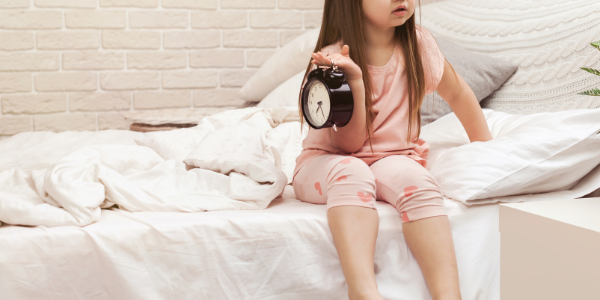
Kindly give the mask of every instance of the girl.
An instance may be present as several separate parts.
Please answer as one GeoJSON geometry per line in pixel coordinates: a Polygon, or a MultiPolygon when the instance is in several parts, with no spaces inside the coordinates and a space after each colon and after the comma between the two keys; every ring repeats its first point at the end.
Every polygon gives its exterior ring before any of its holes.
{"type": "Polygon", "coordinates": [[[420,108],[425,95],[437,90],[440,96],[447,101],[463,125],[471,141],[486,141],[492,138],[481,109],[471,89],[444,58],[431,34],[423,28],[415,24],[415,0],[325,0],[323,20],[318,41],[306,74],[315,66],[331,68],[332,62],[345,72],[354,97],[354,109],[351,122],[335,131],[331,128],[315,130],[311,128],[303,143],[303,149],[297,160],[292,184],[297,198],[303,201],[327,205],[328,222],[347,283],[350,300],[363,299],[383,299],[378,291],[374,273],[374,254],[379,221],[373,201],[382,199],[398,209],[403,225],[403,233],[410,249],[421,269],[433,299],[461,299],[457,266],[450,226],[439,185],[426,168],[429,145],[420,138],[420,108]]]}

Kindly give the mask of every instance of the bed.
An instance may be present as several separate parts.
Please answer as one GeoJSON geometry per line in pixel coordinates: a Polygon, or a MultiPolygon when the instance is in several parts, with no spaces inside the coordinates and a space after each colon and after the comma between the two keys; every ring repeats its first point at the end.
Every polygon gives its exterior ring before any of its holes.
{"type": "MultiPolygon", "coordinates": [[[[122,203],[101,209],[98,219],[83,226],[19,226],[4,224],[0,227],[0,288],[4,299],[347,299],[347,288],[328,225],[325,206],[302,202],[296,199],[291,185],[285,184],[282,192],[263,209],[247,209],[193,212],[143,211],[133,212],[122,203]]],[[[500,280],[498,202],[535,201],[581,197],[600,187],[600,162],[595,154],[595,160],[585,159],[592,169],[565,189],[551,192],[501,196],[472,202],[445,199],[451,224],[458,262],[463,299],[499,299],[500,280]]],[[[146,136],[173,136],[169,133],[143,133],[127,131],[107,130],[95,132],[36,132],[22,133],[0,142],[0,178],[15,168],[22,170],[43,170],[80,149],[94,145],[148,148],[137,144],[146,136]]],[[[379,290],[385,299],[431,299],[419,267],[404,240],[399,213],[387,202],[377,201],[376,206],[380,219],[375,258],[375,269],[379,290]]],[[[575,126],[578,120],[588,125],[596,124],[594,131],[600,130],[600,110],[579,110],[523,116],[515,116],[486,109],[485,114],[496,141],[501,144],[504,139],[518,140],[508,127],[531,128],[530,134],[544,134],[532,125],[535,120],[547,120],[539,126],[550,129],[553,136],[561,136],[560,131],[551,127],[560,118],[575,126]]],[[[423,133],[432,145],[431,163],[443,160],[445,143],[453,146],[466,138],[457,129],[460,124],[456,116],[448,115],[423,128],[423,133]]],[[[12,187],[4,181],[0,186],[0,220],[17,220],[18,215],[7,216],[6,211],[16,211],[6,199],[5,191],[12,187]]],[[[262,118],[269,109],[247,108],[238,111],[251,111],[262,118]]],[[[583,139],[600,145],[600,133],[583,139]]],[[[567,159],[586,158],[586,145],[577,150],[582,154],[567,159]]],[[[276,163],[283,166],[285,173],[293,171],[293,165],[276,163]]],[[[205,118],[198,128],[210,120],[222,120],[219,116],[205,118]]],[[[68,187],[72,181],[67,179],[59,184],[68,187]]],[[[463,170],[451,166],[458,177],[463,170]]],[[[214,136],[226,136],[217,129],[214,136]]],[[[295,149],[299,143],[285,143],[295,149]]],[[[541,164],[536,164],[537,172],[542,172],[541,164]]],[[[445,149],[448,154],[457,147],[445,149]]],[[[524,136],[522,140],[530,140],[532,136],[524,136]]],[[[295,125],[296,121],[281,124],[295,125]]],[[[571,172],[565,165],[562,171],[571,172]]],[[[296,108],[282,109],[289,112],[296,108]]]]}
{"type": "MultiPolygon", "coordinates": [[[[99,221],[86,226],[37,227],[0,225],[0,288],[4,299],[347,299],[347,288],[328,225],[325,206],[306,203],[295,199],[292,187],[287,185],[282,195],[273,200],[265,210],[220,211],[189,213],[163,212],[132,212],[115,208],[104,210],[99,221]]],[[[499,299],[499,257],[498,204],[489,204],[470,207],[452,200],[446,200],[455,243],[464,299],[499,299]]],[[[388,203],[377,201],[376,206],[381,219],[375,257],[376,275],[380,291],[385,299],[428,299],[429,293],[419,268],[404,240],[398,212],[388,203]]],[[[94,143],[130,143],[142,133],[123,131],[102,131],[104,132],[26,133],[30,150],[44,144],[37,157],[31,152],[22,155],[39,160],[51,160],[77,147],[94,143]],[[73,142],[67,147],[49,146],[60,136],[73,142]]]]}

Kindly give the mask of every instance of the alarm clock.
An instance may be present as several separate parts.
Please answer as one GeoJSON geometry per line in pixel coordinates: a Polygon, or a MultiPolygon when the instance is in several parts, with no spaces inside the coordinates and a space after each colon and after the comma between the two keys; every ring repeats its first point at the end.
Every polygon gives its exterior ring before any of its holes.
{"type": "Polygon", "coordinates": [[[306,83],[302,91],[301,97],[301,104],[303,115],[307,122],[312,128],[317,129],[332,127],[336,132],[338,127],[342,127],[348,124],[352,117],[354,105],[354,101],[351,89],[346,81],[346,77],[343,71],[339,70],[332,60],[332,67],[325,70],[321,68],[317,68],[309,72],[306,83]]]}

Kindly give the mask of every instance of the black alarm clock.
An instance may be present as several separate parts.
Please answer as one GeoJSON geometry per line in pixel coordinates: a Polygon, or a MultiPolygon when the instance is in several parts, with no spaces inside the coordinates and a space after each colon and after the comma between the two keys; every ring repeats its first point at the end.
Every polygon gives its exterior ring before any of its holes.
{"type": "Polygon", "coordinates": [[[346,81],[346,77],[343,71],[339,70],[332,60],[332,67],[325,70],[321,68],[317,68],[309,72],[306,83],[302,91],[302,99],[301,106],[304,117],[312,128],[317,129],[332,127],[337,131],[337,127],[342,127],[348,124],[352,117],[354,105],[354,101],[351,89],[346,81]]]}

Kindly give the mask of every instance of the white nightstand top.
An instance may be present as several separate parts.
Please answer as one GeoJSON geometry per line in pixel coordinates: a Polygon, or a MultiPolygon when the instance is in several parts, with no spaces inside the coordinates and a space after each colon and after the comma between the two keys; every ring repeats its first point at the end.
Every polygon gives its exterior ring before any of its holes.
{"type": "Polygon", "coordinates": [[[556,200],[529,202],[502,204],[501,205],[551,219],[591,230],[600,232],[600,198],[578,198],[580,199],[562,200],[556,200]]]}

